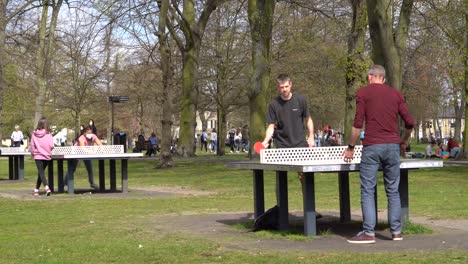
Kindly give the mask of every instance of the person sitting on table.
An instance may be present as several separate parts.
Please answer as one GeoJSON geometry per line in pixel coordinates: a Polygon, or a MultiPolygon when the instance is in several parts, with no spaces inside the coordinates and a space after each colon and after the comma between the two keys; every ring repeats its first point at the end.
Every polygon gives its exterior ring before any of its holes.
{"type": "MultiPolygon", "coordinates": [[[[75,146],[85,146],[102,145],[102,143],[100,139],[94,134],[93,133],[92,127],[88,127],[83,128],[83,132],[82,134],[76,141],[75,146]]],[[[88,178],[91,189],[92,188],[96,190],[100,188],[94,182],[94,175],[93,171],[92,160],[83,160],[84,163],[88,173],[88,178]]],[[[73,172],[74,173],[78,165],[79,160],[77,159],[72,159],[71,165],[72,167],[71,168],[73,172]]],[[[67,183],[68,176],[68,172],[65,178],[65,183],[67,183]]]]}

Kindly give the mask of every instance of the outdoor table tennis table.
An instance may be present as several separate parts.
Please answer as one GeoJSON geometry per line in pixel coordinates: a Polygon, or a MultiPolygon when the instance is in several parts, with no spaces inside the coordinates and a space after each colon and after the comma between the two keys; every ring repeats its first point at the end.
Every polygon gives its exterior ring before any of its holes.
{"type": "Polygon", "coordinates": [[[68,173],[67,185],[69,194],[73,194],[75,190],[74,185],[74,173],[72,169],[72,164],[74,160],[98,160],[99,168],[99,187],[101,192],[106,191],[105,186],[105,160],[109,160],[110,189],[111,193],[116,191],[116,160],[120,160],[121,170],[121,185],[123,194],[128,192],[128,158],[142,157],[143,153],[123,153],[123,145],[107,145],[105,146],[70,147],[56,147],[52,154],[52,162],[49,167],[49,185],[52,190],[54,186],[53,177],[53,161],[57,161],[58,175],[58,193],[64,193],[64,176],[63,161],[67,161],[68,167],[67,171],[68,173]],[[88,154],[85,150],[91,150],[88,154]]]}
{"type": "Polygon", "coordinates": [[[0,148],[0,156],[7,156],[8,158],[9,180],[24,180],[24,156],[29,155],[30,155],[30,152],[27,152],[20,149],[20,147],[10,147],[6,148],[0,148]]]}
{"type": "MultiPolygon", "coordinates": [[[[317,233],[316,225],[315,192],[315,173],[338,173],[340,216],[340,222],[351,221],[351,213],[349,183],[349,173],[359,171],[359,163],[343,164],[316,164],[312,165],[302,164],[297,165],[277,164],[267,164],[256,161],[242,161],[238,162],[227,163],[228,168],[251,170],[253,171],[254,218],[265,212],[264,201],[264,171],[276,171],[276,194],[277,204],[279,208],[278,225],[278,230],[286,230],[289,228],[288,211],[288,195],[287,172],[304,172],[303,191],[304,231],[305,236],[315,236],[317,233]]],[[[440,160],[428,160],[401,160],[400,169],[400,183],[399,187],[402,209],[402,223],[405,223],[409,218],[408,171],[413,169],[443,167],[443,162],[440,160]]]]}

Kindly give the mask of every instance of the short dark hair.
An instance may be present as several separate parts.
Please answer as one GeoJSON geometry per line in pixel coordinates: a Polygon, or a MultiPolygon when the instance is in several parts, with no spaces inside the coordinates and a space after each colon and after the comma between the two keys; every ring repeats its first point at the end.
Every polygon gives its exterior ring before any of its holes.
{"type": "Polygon", "coordinates": [[[87,126],[83,129],[83,133],[88,132],[86,131],[91,131],[92,133],[93,129],[91,126],[87,126]]]}
{"type": "Polygon", "coordinates": [[[276,79],[277,83],[281,84],[287,82],[287,81],[291,81],[291,78],[286,74],[279,74],[277,78],[276,79]]]}

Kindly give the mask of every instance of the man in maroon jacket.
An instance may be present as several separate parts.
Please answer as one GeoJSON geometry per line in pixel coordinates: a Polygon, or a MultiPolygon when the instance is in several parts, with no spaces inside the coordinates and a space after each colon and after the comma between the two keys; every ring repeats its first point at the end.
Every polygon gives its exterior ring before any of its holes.
{"type": "Polygon", "coordinates": [[[401,231],[401,205],[399,193],[400,169],[400,149],[406,148],[414,123],[403,97],[399,91],[385,84],[385,69],[379,65],[373,65],[368,73],[368,85],[358,90],[356,94],[356,111],[354,123],[352,128],[349,147],[344,151],[344,161],[349,162],[353,159],[354,145],[359,136],[365,121],[365,137],[363,141],[363,147],[360,168],[361,196],[361,204],[363,216],[363,230],[354,237],[348,240],[349,243],[375,243],[376,210],[375,205],[375,189],[377,182],[377,174],[379,167],[383,168],[385,189],[387,194],[388,206],[388,220],[393,240],[402,240],[401,231]],[[398,115],[405,122],[405,134],[400,141],[398,125],[398,115]]]}

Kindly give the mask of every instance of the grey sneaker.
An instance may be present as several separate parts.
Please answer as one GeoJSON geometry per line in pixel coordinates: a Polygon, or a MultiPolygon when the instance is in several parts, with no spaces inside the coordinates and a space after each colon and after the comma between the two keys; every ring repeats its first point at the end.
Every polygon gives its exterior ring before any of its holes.
{"type": "Polygon", "coordinates": [[[402,234],[400,233],[398,234],[392,234],[392,240],[395,241],[402,241],[403,239],[402,234]]]}
{"type": "Polygon", "coordinates": [[[366,244],[375,243],[375,236],[372,236],[368,235],[363,231],[361,231],[355,236],[350,239],[347,240],[347,242],[355,244],[366,244]]]}

